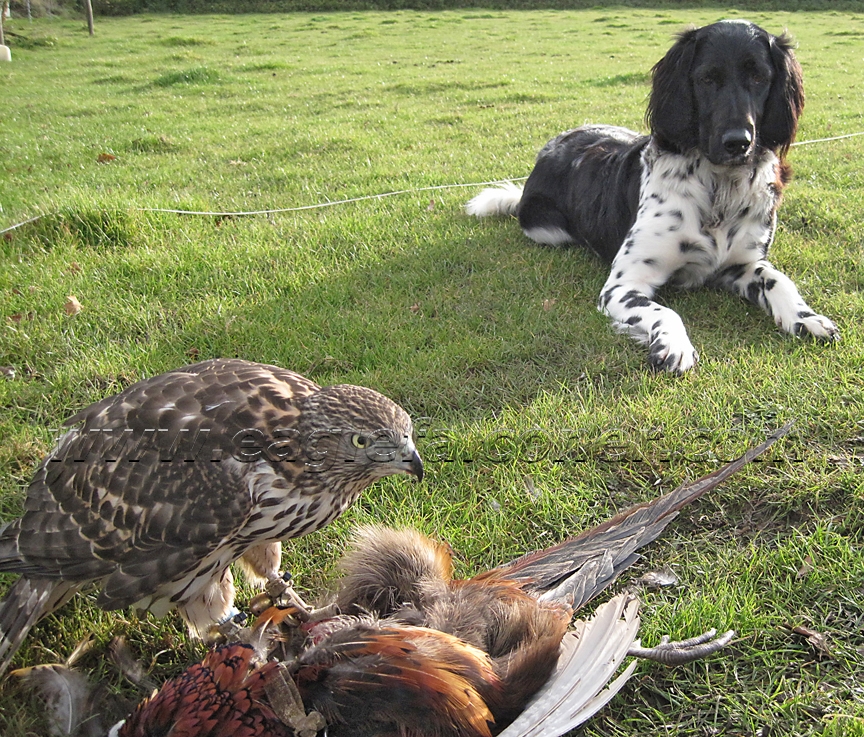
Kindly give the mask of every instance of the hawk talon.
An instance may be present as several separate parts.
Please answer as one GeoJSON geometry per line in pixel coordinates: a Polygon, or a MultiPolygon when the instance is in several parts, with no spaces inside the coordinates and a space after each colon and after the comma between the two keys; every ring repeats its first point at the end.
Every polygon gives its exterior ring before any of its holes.
{"type": "Polygon", "coordinates": [[[679,641],[670,641],[669,635],[664,635],[657,646],[649,648],[644,648],[638,645],[631,646],[628,651],[628,655],[653,661],[672,666],[689,663],[706,657],[726,647],[736,635],[735,630],[730,630],[716,637],[716,629],[711,629],[698,636],[679,641]]]}
{"type": "Polygon", "coordinates": [[[297,611],[297,618],[304,622],[308,620],[313,610],[300,596],[293,587],[291,580],[291,574],[286,572],[286,574],[278,575],[271,578],[265,586],[265,594],[270,597],[272,606],[283,607],[294,607],[297,611]]]}
{"type": "Polygon", "coordinates": [[[264,592],[275,601],[288,589],[292,587],[291,580],[291,573],[286,571],[284,574],[277,574],[268,580],[264,587],[264,592]]]}
{"type": "Polygon", "coordinates": [[[328,605],[310,611],[308,621],[310,623],[319,622],[325,620],[334,618],[338,616],[342,613],[340,607],[335,602],[328,605]]]}
{"type": "Polygon", "coordinates": [[[291,582],[292,576],[289,571],[282,574],[277,574],[269,578],[264,587],[264,591],[250,599],[249,607],[253,614],[258,616],[269,608],[274,606],[281,609],[292,608],[296,610],[298,620],[307,621],[313,610],[295,591],[291,582]]]}

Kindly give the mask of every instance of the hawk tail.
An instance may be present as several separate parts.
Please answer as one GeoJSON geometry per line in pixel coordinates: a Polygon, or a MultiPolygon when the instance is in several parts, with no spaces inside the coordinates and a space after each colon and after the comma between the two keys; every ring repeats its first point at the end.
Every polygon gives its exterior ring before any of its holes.
{"type": "Polygon", "coordinates": [[[637,550],[655,540],[682,509],[719,485],[766,450],[791,429],[791,421],[774,432],[762,443],[750,449],[740,457],[692,483],[683,484],[668,494],[625,511],[597,526],[547,549],[529,553],[499,568],[506,577],[526,583],[528,589],[545,599],[565,601],[577,610],[613,582],[619,574],[638,559],[637,550]]]}
{"type": "Polygon", "coordinates": [[[5,598],[0,603],[0,677],[3,674],[31,628],[44,616],[60,606],[80,587],[75,584],[57,580],[21,577],[9,590],[5,598]]]}

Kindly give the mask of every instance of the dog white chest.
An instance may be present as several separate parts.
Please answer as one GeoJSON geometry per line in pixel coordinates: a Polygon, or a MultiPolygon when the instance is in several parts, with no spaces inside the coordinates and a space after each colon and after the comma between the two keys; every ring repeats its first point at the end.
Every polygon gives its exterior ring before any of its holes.
{"type": "Polygon", "coordinates": [[[725,167],[713,165],[703,157],[661,153],[649,146],[643,154],[643,170],[639,209],[636,220],[616,259],[616,266],[642,271],[655,288],[666,282],[686,288],[702,285],[714,274],[728,265],[753,262],[763,257],[773,236],[777,194],[775,186],[777,159],[770,152],[753,166],[725,167]]]}

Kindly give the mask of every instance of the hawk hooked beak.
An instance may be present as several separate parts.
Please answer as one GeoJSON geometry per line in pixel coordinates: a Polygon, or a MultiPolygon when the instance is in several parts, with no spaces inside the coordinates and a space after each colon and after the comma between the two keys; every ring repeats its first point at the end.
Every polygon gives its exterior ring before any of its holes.
{"type": "Polygon", "coordinates": [[[422,481],[424,473],[423,463],[416,449],[414,449],[410,457],[402,462],[409,465],[408,466],[405,471],[408,474],[415,476],[418,482],[422,481]]]}

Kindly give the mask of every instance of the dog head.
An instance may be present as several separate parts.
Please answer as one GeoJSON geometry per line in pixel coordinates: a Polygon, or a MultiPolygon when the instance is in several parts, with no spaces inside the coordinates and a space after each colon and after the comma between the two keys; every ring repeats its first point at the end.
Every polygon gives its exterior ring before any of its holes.
{"type": "Polygon", "coordinates": [[[794,139],[804,102],[801,68],[793,54],[790,41],[786,36],[773,36],[754,24],[743,21],[724,21],[682,33],[667,54],[653,68],[653,86],[646,117],[653,134],[663,148],[680,153],[697,149],[714,164],[734,166],[750,162],[760,146],[771,149],[783,156],[794,139]]]}

